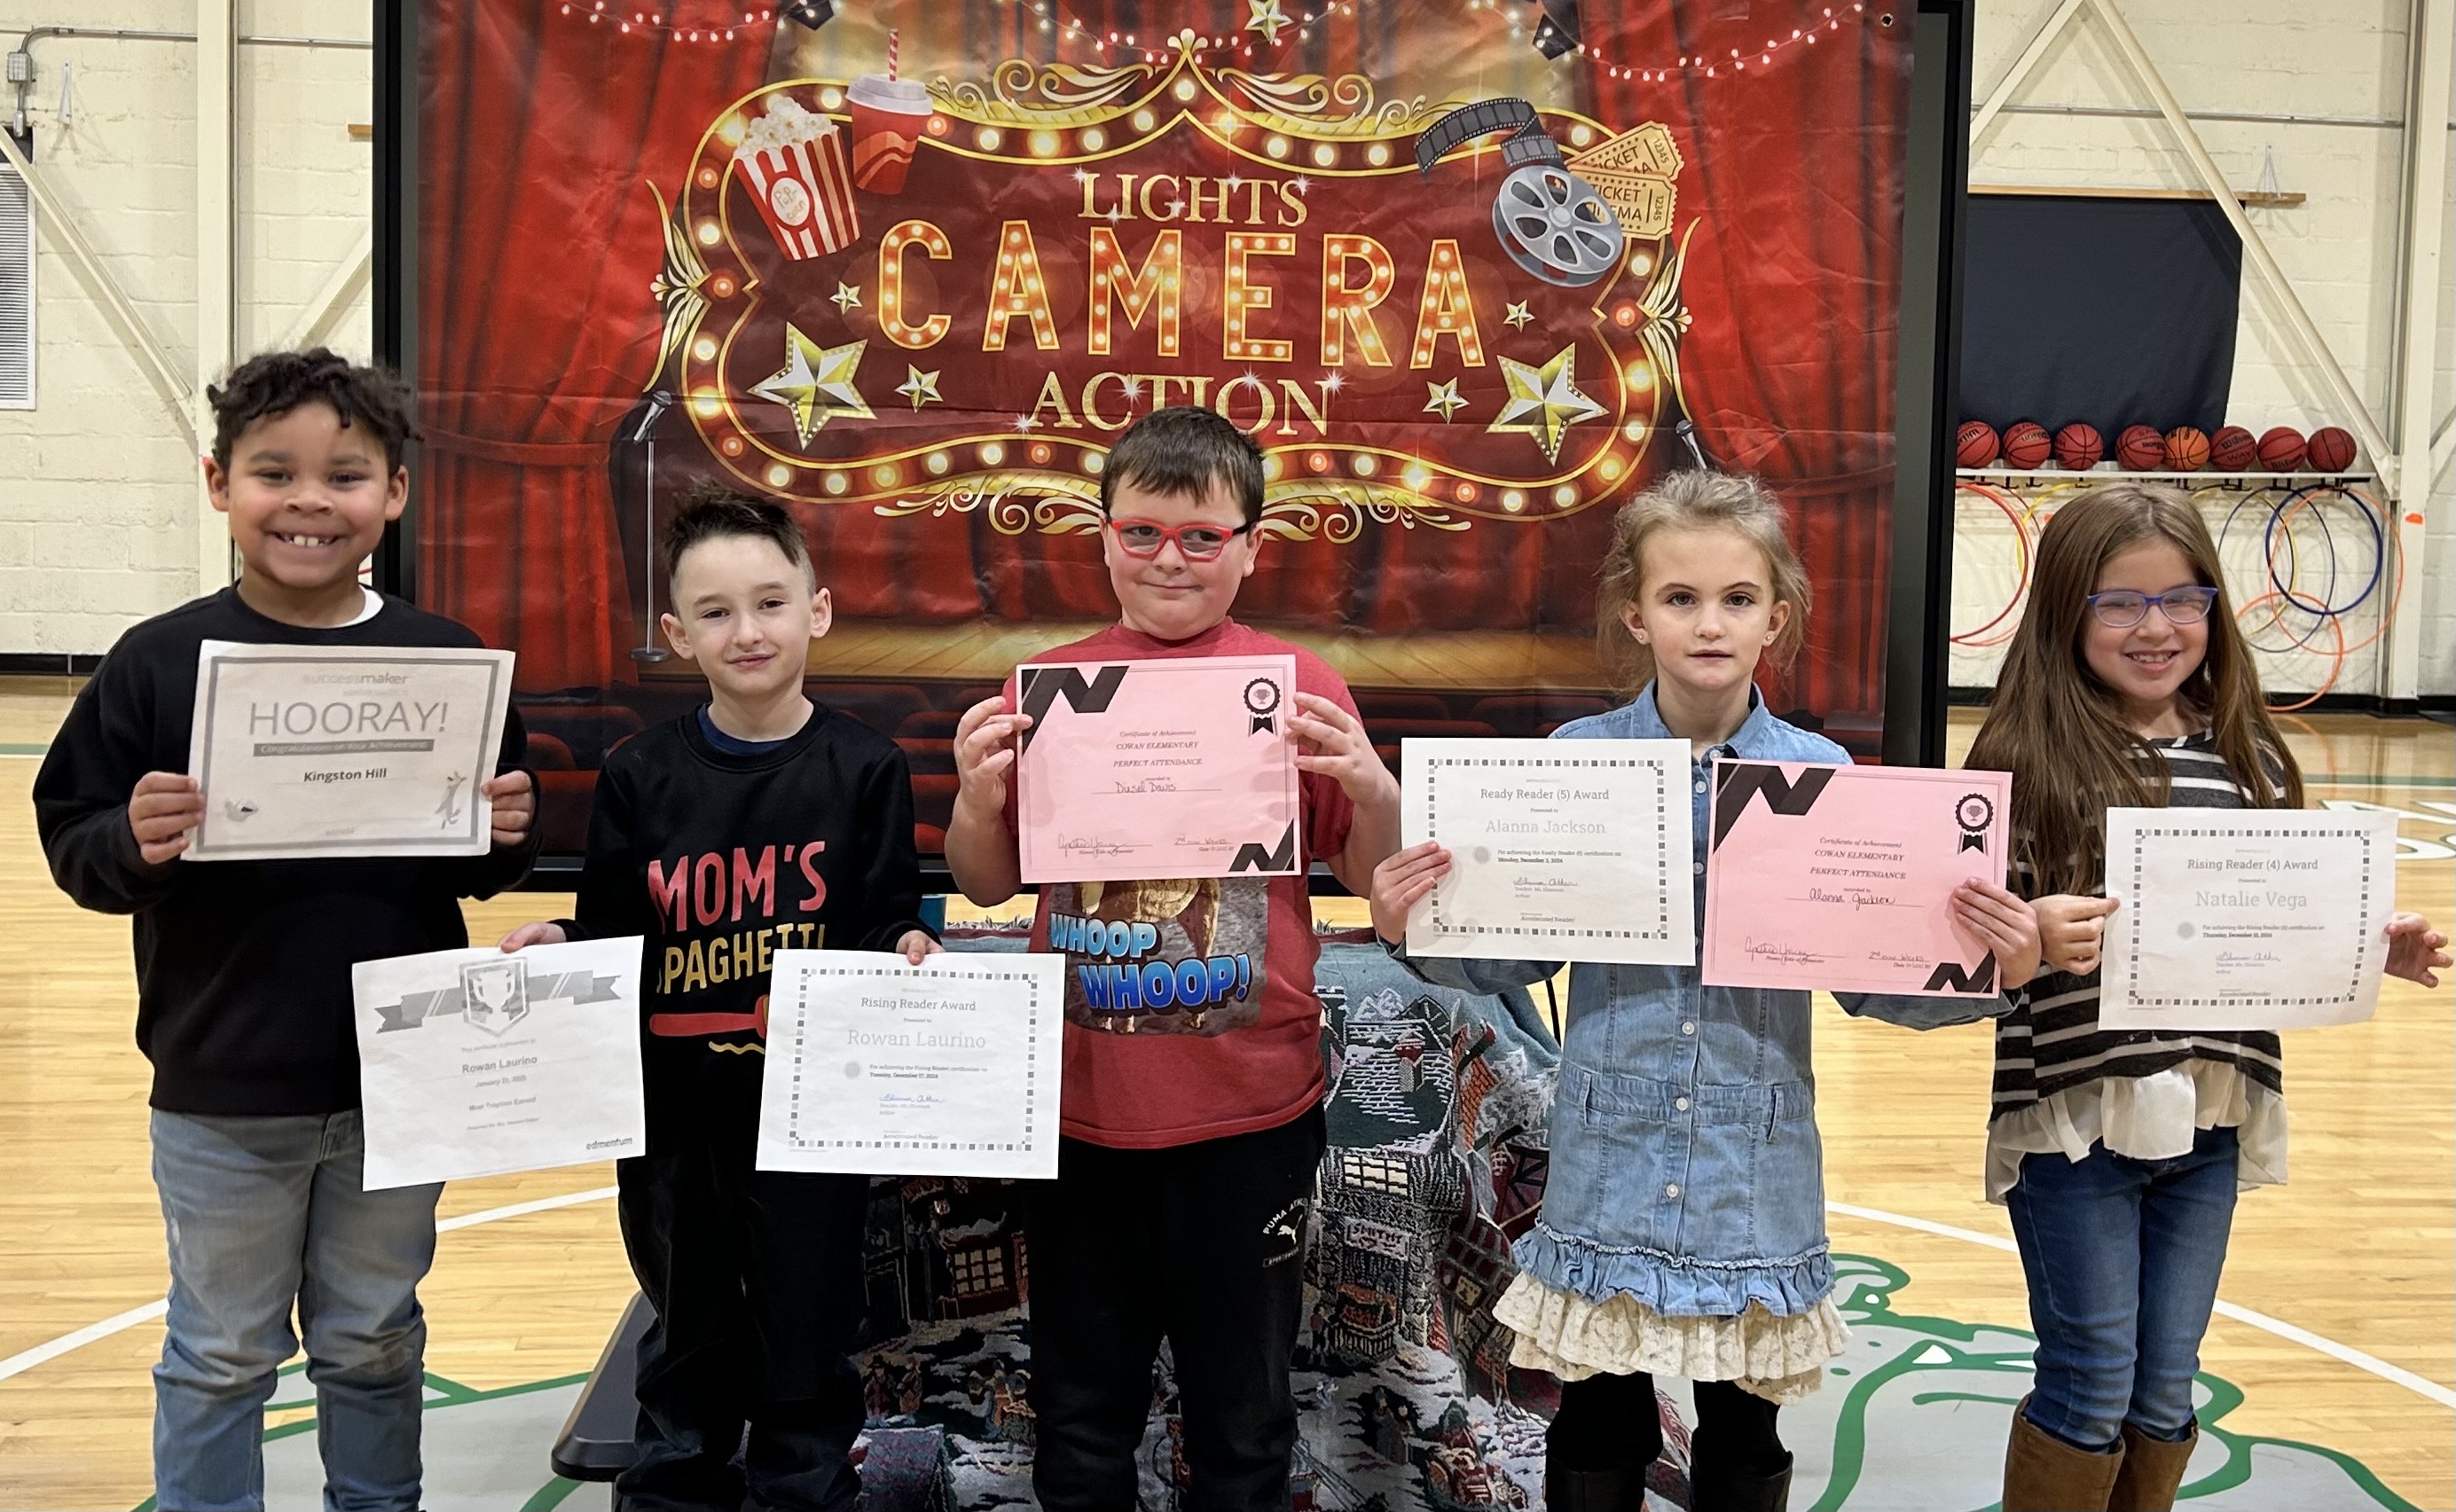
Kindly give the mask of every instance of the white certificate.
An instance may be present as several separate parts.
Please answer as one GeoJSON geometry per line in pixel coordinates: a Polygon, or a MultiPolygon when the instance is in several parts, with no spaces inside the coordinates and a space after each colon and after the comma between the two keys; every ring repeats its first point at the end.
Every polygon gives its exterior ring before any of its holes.
{"type": "Polygon", "coordinates": [[[189,768],[200,785],[207,810],[183,855],[187,860],[483,855],[491,847],[491,804],[478,789],[495,774],[511,690],[513,653],[472,648],[328,647],[207,641],[201,644],[189,768]]]}
{"type": "Polygon", "coordinates": [[[525,949],[510,955],[493,948],[475,948],[358,963],[353,969],[365,1131],[364,1188],[372,1190],[565,1166],[645,1154],[645,1136],[639,1009],[642,938],[636,936],[525,949]]]}
{"type": "Polygon", "coordinates": [[[2109,1031],[2280,1030],[2358,1022],[2376,1010],[2387,950],[2384,928],[2394,910],[2395,814],[2272,809],[2114,808],[2107,813],[2106,895],[2123,902],[2106,923],[2098,1021],[2109,1031]]]}
{"type": "Polygon", "coordinates": [[[1452,870],[1410,913],[1405,945],[1414,954],[1649,964],[1695,964],[1689,743],[1679,740],[1407,739],[1402,744],[1402,833],[1405,846],[1435,840],[1451,851],[1452,870]]]}
{"type": "Polygon", "coordinates": [[[940,953],[916,968],[897,953],[784,950],[774,956],[756,1168],[772,1171],[1040,1178],[1056,1175],[1065,958],[1042,953],[940,953]]]}

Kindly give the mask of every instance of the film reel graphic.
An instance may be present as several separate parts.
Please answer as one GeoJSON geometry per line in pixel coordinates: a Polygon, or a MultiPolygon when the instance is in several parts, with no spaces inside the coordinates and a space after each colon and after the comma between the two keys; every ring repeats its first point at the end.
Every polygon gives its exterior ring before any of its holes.
{"type": "Polygon", "coordinates": [[[1506,173],[1493,199],[1492,217],[1496,236],[1514,263],[1525,272],[1556,286],[1575,288],[1592,284],[1614,271],[1624,251],[1625,237],[1618,213],[1590,184],[1568,170],[1557,145],[1544,130],[1537,111],[1524,98],[1504,97],[1465,106],[1439,119],[1418,135],[1415,153],[1421,174],[1428,177],[1435,163],[1458,146],[1479,137],[1506,132],[1499,152],[1506,173]]]}

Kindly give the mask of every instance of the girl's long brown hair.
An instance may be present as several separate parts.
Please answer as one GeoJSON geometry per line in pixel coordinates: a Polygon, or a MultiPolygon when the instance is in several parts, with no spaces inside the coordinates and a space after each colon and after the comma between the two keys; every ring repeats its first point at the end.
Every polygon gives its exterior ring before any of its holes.
{"type": "Polygon", "coordinates": [[[2183,554],[2200,584],[2221,590],[2207,616],[2207,651],[2180,695],[2208,724],[2218,753],[2254,807],[2299,807],[2303,804],[2302,776],[2268,713],[2205,523],[2187,495],[2169,487],[2126,482],[2092,488],[2056,512],[2040,538],[2030,603],[2001,668],[1988,714],[1965,764],[1970,768],[2014,771],[2013,812],[2016,853],[2027,855],[2039,894],[2091,892],[2103,881],[2103,811],[2110,807],[2164,807],[2171,793],[2167,765],[2125,721],[2116,697],[2086,664],[2081,644],[2091,613],[2087,603],[2108,560],[2141,542],[2164,539],[2183,554]]]}

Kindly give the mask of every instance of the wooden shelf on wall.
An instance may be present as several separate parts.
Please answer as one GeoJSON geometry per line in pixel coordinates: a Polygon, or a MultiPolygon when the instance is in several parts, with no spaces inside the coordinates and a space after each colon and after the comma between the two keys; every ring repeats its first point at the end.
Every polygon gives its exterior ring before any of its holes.
{"type": "MultiPolygon", "coordinates": [[[[1971,195],[2213,201],[2216,196],[2206,190],[2083,186],[1971,184],[1967,191],[1971,195]]],[[[2290,208],[2302,206],[2307,197],[2302,193],[2268,193],[2257,191],[2237,191],[2234,197],[2246,208],[2290,208]]]]}
{"type": "Polygon", "coordinates": [[[2000,467],[1955,469],[1955,478],[2005,485],[2132,481],[2180,483],[2250,489],[2369,484],[2376,480],[2373,472],[2336,473],[2202,470],[2195,472],[2157,471],[2127,471],[2107,464],[2077,472],[2043,465],[2030,470],[2000,467]]]}

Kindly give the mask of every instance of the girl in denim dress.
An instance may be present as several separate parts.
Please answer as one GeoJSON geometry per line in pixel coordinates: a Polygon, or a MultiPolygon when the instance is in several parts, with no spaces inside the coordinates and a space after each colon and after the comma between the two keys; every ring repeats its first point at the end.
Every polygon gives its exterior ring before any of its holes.
{"type": "MultiPolygon", "coordinates": [[[[1521,1273],[1495,1309],[1517,1335],[1511,1362],[1554,1373],[1565,1384],[1547,1441],[1547,1505],[1637,1511],[1661,1440],[1652,1376],[1696,1381],[1691,1480],[1697,1512],[1785,1507],[1792,1460],[1774,1432],[1777,1407],[1811,1393],[1850,1335],[1833,1303],[1811,1064],[1811,997],[1806,991],[1703,987],[1697,967],[1582,964],[1571,970],[1567,1024],[1552,1119],[1550,1174],[1541,1220],[1514,1247],[1521,1273]]],[[[1751,480],[1686,471],[1668,476],[1620,511],[1599,594],[1599,649],[1638,693],[1624,708],[1564,725],[1554,738],[1684,738],[1691,742],[1693,853],[1704,858],[1713,759],[1847,764],[1840,746],[1773,717],[1752,686],[1761,658],[1787,665],[1802,642],[1810,591],[1776,501],[1751,480]]],[[[1559,962],[1408,958],[1401,947],[1408,912],[1449,869],[1449,853],[1432,842],[1399,851],[1377,870],[1371,898],[1375,927],[1391,950],[1426,982],[1484,993],[1550,979],[1559,962]]],[[[1955,894],[1956,917],[1994,950],[2006,984],[2025,982],[2038,961],[2035,916],[2014,893],[1981,882],[1955,894]]],[[[1843,1008],[1917,1029],[1975,1021],[2010,1008],[1998,999],[1843,996],[1843,1008]]],[[[1705,918],[1703,859],[1696,865],[1697,920],[1705,918]]]]}

